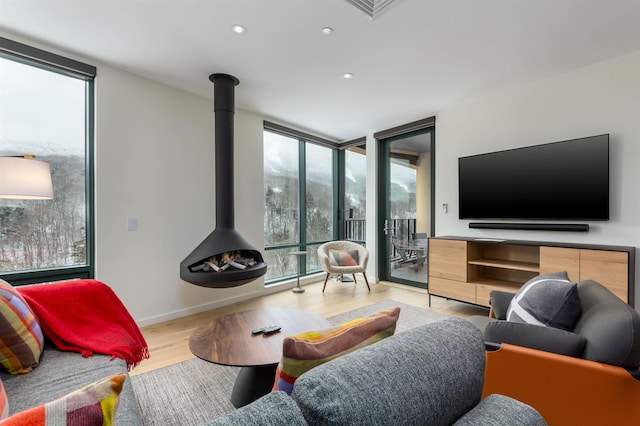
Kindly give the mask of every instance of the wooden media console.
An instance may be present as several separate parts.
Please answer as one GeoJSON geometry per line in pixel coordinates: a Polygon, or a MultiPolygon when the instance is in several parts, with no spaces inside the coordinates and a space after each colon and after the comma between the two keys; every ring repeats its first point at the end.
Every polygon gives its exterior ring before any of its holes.
{"type": "Polygon", "coordinates": [[[443,237],[430,238],[428,246],[428,273],[429,297],[437,296],[489,307],[489,295],[492,290],[515,292],[530,279],[540,274],[562,271],[566,271],[573,282],[589,279],[599,282],[628,304],[634,306],[635,247],[511,240],[447,236],[443,237]]]}

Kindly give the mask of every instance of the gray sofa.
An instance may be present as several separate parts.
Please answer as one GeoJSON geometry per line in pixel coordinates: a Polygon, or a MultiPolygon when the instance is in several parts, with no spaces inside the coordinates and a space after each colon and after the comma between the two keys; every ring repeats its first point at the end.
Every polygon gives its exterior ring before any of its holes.
{"type": "MultiPolygon", "coordinates": [[[[33,369],[31,373],[14,375],[0,372],[0,377],[5,387],[11,415],[29,408],[44,404],[81,388],[100,379],[119,373],[128,373],[125,360],[104,355],[94,355],[85,359],[80,353],[60,351],[53,347],[46,345],[38,366],[33,369]]],[[[120,395],[120,403],[116,416],[116,425],[133,426],[142,424],[138,403],[128,377],[120,395]]]]}
{"type": "Polygon", "coordinates": [[[210,421],[207,426],[222,425],[385,425],[389,424],[402,425],[545,425],[544,419],[532,408],[506,396],[492,395],[481,401],[485,363],[485,349],[483,337],[477,328],[465,320],[452,318],[406,331],[312,369],[298,378],[291,397],[281,391],[273,392],[230,414],[210,421]]]}

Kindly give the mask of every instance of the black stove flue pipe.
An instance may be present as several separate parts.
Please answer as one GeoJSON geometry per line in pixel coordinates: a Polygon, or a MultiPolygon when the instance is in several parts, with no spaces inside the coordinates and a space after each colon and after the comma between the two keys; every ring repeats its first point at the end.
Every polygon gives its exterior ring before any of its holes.
{"type": "Polygon", "coordinates": [[[215,140],[215,182],[216,204],[216,229],[180,263],[180,277],[187,282],[201,286],[215,288],[222,288],[239,286],[254,280],[265,274],[267,270],[267,266],[261,255],[235,228],[234,195],[234,124],[235,104],[234,87],[239,84],[239,80],[231,75],[223,74],[212,74],[209,78],[214,84],[215,140]],[[236,270],[230,268],[223,272],[207,272],[193,270],[193,267],[199,265],[213,256],[236,251],[241,253],[243,257],[250,257],[258,263],[243,270],[236,270]]]}
{"type": "Polygon", "coordinates": [[[215,85],[214,100],[215,126],[215,167],[216,189],[216,228],[233,229],[235,213],[234,206],[234,142],[234,126],[235,100],[234,87],[239,84],[239,80],[235,77],[225,74],[211,74],[208,79],[215,85]]]}

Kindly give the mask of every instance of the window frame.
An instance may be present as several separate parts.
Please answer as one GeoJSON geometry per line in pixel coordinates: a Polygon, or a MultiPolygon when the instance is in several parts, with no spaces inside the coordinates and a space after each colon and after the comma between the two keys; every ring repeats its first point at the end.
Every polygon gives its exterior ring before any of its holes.
{"type": "Polygon", "coordinates": [[[16,286],[44,282],[48,282],[81,278],[95,278],[95,195],[94,140],[95,118],[95,85],[94,81],[97,71],[97,67],[5,38],[0,36],[0,56],[6,59],[85,81],[85,197],[86,261],[85,265],[79,265],[14,272],[0,272],[0,278],[16,286]]]}
{"type": "MultiPolygon", "coordinates": [[[[266,121],[264,123],[263,132],[270,132],[292,138],[298,142],[298,191],[299,199],[298,228],[299,242],[265,246],[265,251],[281,249],[294,249],[307,252],[308,245],[315,246],[330,241],[338,239],[339,235],[339,220],[338,213],[341,208],[342,202],[339,195],[339,144],[331,141],[266,121]],[[332,150],[332,203],[333,207],[332,218],[332,238],[328,240],[314,241],[308,242],[307,237],[307,216],[306,207],[307,203],[306,190],[306,146],[309,142],[332,150]]],[[[320,268],[315,270],[307,271],[307,255],[300,258],[300,277],[322,272],[320,268]]],[[[295,274],[270,279],[265,281],[265,286],[270,286],[294,278],[295,274]]]]}

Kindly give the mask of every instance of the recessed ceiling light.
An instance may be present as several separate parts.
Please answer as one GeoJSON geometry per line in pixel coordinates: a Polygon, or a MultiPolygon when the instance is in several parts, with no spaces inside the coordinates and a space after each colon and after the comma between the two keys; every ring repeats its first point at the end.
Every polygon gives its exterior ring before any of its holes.
{"type": "Polygon", "coordinates": [[[347,73],[343,74],[343,76],[345,79],[350,79],[354,78],[354,74],[352,73],[347,73]]]}
{"type": "Polygon", "coordinates": [[[237,34],[243,34],[247,32],[247,28],[241,25],[237,24],[232,26],[232,31],[237,34]]]}
{"type": "Polygon", "coordinates": [[[333,32],[333,28],[329,27],[323,27],[321,31],[322,34],[328,36],[332,34],[333,32]]]}

